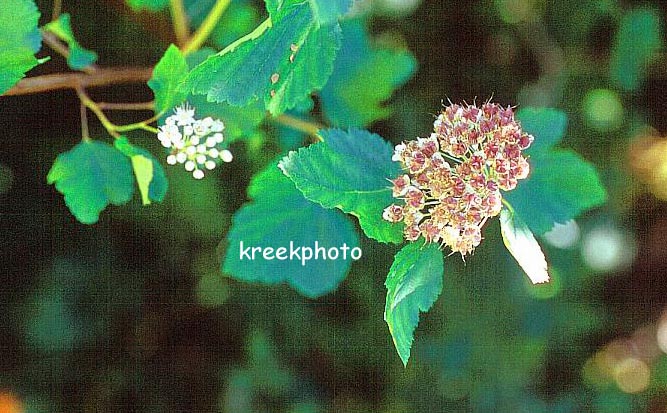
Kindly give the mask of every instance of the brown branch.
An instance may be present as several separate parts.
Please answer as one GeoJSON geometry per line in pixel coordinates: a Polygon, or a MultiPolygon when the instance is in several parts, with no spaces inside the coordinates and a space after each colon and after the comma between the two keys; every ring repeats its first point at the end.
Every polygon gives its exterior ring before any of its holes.
{"type": "Polygon", "coordinates": [[[11,96],[33,94],[62,89],[71,89],[97,87],[116,84],[139,83],[146,82],[152,77],[152,67],[120,67],[118,68],[100,68],[91,73],[62,73],[45,75],[27,78],[23,79],[17,84],[2,95],[5,96],[11,96]]]}

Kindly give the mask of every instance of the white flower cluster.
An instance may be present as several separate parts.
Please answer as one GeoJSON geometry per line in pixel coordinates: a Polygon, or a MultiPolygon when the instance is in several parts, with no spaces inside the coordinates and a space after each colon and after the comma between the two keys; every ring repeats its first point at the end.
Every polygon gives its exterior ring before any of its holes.
{"type": "Polygon", "coordinates": [[[167,158],[167,163],[171,165],[184,164],[185,169],[191,173],[195,179],[203,179],[205,170],[213,170],[220,160],[224,162],[231,162],[233,158],[232,154],[229,150],[220,148],[220,144],[224,141],[223,131],[225,126],[222,121],[208,117],[201,119],[195,119],[195,109],[186,104],[174,108],[174,114],[166,118],[165,125],[159,127],[157,137],[165,148],[172,149],[167,158]]]}

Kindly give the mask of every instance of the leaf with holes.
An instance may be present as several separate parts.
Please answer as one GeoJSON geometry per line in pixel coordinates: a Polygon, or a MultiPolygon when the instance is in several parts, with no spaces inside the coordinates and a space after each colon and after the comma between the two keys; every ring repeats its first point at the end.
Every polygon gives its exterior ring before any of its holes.
{"type": "Polygon", "coordinates": [[[338,24],[322,26],[314,19],[312,10],[307,3],[291,3],[280,6],[271,14],[270,20],[260,26],[252,33],[227,47],[219,53],[207,59],[195,68],[188,76],[184,87],[192,93],[206,95],[209,101],[226,102],[239,107],[258,100],[262,102],[267,110],[276,115],[296,106],[308,97],[310,93],[321,88],[327,81],[333,69],[333,63],[336,53],[340,46],[340,28],[338,24]]]}

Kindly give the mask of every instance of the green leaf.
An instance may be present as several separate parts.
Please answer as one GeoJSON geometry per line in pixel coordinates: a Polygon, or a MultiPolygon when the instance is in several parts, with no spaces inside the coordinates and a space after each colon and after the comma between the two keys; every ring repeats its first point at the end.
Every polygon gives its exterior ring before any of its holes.
{"type": "Polygon", "coordinates": [[[303,264],[303,254],[293,259],[281,260],[276,259],[266,260],[259,254],[252,260],[248,260],[246,256],[241,257],[241,241],[244,249],[248,247],[274,248],[274,255],[277,248],[285,247],[289,256],[290,242],[295,247],[305,247],[314,248],[316,242],[327,250],[332,247],[340,248],[345,245],[351,249],[357,247],[359,240],[350,221],[340,212],[325,209],[305,199],[290,180],[281,173],[274,162],[269,167],[255,176],[249,187],[248,192],[252,202],[245,205],[234,215],[230,232],[228,233],[226,254],[221,270],[239,280],[274,284],[286,282],[300,293],[308,297],[317,297],[334,290],[347,274],[351,264],[350,251],[347,251],[347,260],[342,260],[342,250],[338,259],[311,259],[303,264]]]}
{"type": "Polygon", "coordinates": [[[528,276],[533,284],[548,282],[549,278],[547,270],[547,263],[543,253],[533,234],[518,216],[504,207],[500,215],[501,233],[505,246],[528,276]]]}
{"type": "Polygon", "coordinates": [[[148,158],[141,155],[135,155],[130,158],[141,196],[143,205],[149,205],[151,202],[149,194],[149,186],[153,178],[153,162],[148,158]]]}
{"type": "MultiPolygon", "coordinates": [[[[233,106],[227,103],[208,102],[206,96],[189,94],[186,99],[196,110],[196,114],[199,119],[208,116],[221,120],[225,124],[224,135],[226,144],[256,136],[258,128],[266,116],[266,112],[262,104],[258,101],[256,101],[244,106],[233,106]]],[[[186,60],[190,68],[194,67],[216,52],[212,49],[208,48],[204,48],[187,56],[186,60]]]]}
{"type": "Polygon", "coordinates": [[[187,93],[183,90],[179,88],[180,83],[184,80],[188,73],[188,66],[185,58],[178,48],[172,44],[168,48],[163,56],[153,70],[152,78],[148,82],[148,86],[153,90],[155,97],[155,113],[163,113],[185,100],[187,93]]]}
{"type": "Polygon", "coordinates": [[[26,72],[42,62],[33,55],[41,49],[41,37],[38,27],[38,22],[40,14],[33,0],[4,0],[0,12],[0,94],[4,93],[24,77],[26,72]]]}
{"type": "Polygon", "coordinates": [[[539,152],[545,152],[550,149],[561,141],[565,134],[567,126],[567,115],[563,112],[557,109],[551,108],[525,108],[518,111],[516,115],[517,119],[521,122],[522,129],[534,135],[535,139],[533,143],[527,151],[528,155],[539,152]]]}
{"type": "Polygon", "coordinates": [[[353,4],[353,0],[309,0],[310,5],[314,15],[318,22],[323,25],[335,23],[343,15],[349,11],[353,4]]]}
{"type": "Polygon", "coordinates": [[[312,12],[307,3],[296,3],[279,7],[267,22],[259,26],[256,30],[200,64],[188,75],[185,87],[195,94],[206,95],[209,101],[226,102],[240,107],[257,100],[263,102],[265,108],[275,115],[294,107],[308,97],[310,93],[324,86],[333,69],[333,62],[337,51],[340,46],[340,25],[320,26],[313,18],[312,12]]]}
{"type": "Polygon", "coordinates": [[[606,201],[606,192],[594,167],[574,152],[567,150],[558,150],[530,157],[531,172],[527,180],[521,181],[515,190],[508,192],[504,195],[514,209],[522,218],[534,233],[541,235],[550,230],[555,223],[563,223],[594,207],[601,205],[606,201]]]}
{"type": "Polygon", "coordinates": [[[420,243],[415,242],[407,245],[396,254],[385,283],[387,293],[384,318],[388,325],[395,346],[403,364],[407,365],[413,340],[413,335],[419,321],[419,313],[428,311],[434,303],[442,291],[444,266],[443,255],[436,244],[428,244],[422,248],[420,243]]]}
{"type": "Polygon", "coordinates": [[[127,4],[135,11],[145,10],[154,11],[159,11],[164,9],[169,5],[169,0],[126,0],[127,4]]]}
{"type": "Polygon", "coordinates": [[[168,181],[164,170],[162,166],[148,151],[143,148],[130,144],[127,138],[123,136],[114,141],[114,146],[125,155],[130,158],[135,177],[141,194],[143,205],[149,205],[151,201],[162,202],[166,194],[168,187],[168,181]]]}
{"type": "Polygon", "coordinates": [[[656,54],[663,46],[662,33],[661,14],[656,9],[638,8],[623,15],[611,52],[610,67],[610,75],[613,82],[625,90],[634,91],[639,87],[645,76],[646,68],[656,54]]]}
{"type": "Polygon", "coordinates": [[[85,224],[92,224],[98,221],[100,212],[109,204],[120,205],[127,203],[132,197],[134,187],[130,161],[119,151],[110,145],[102,142],[94,141],[85,141],[76,145],[73,149],[58,156],[47,176],[47,182],[55,185],[56,189],[64,195],[65,202],[72,213],[79,221],[85,224]]]}
{"type": "Polygon", "coordinates": [[[361,227],[367,236],[381,242],[402,243],[402,225],[389,223],[382,218],[383,209],[395,201],[392,195],[388,179],[394,178],[401,173],[397,163],[391,161],[393,149],[391,145],[379,136],[366,131],[354,129],[347,131],[332,129],[319,131],[324,141],[290,153],[280,162],[280,166],[286,175],[290,177],[305,197],[327,208],[338,208],[357,217],[361,227]]]}
{"type": "Polygon", "coordinates": [[[551,149],[561,139],[566,127],[566,115],[556,109],[524,109],[517,114],[521,121],[524,130],[534,135],[535,141],[528,151],[531,172],[526,180],[520,181],[517,188],[504,194],[507,200],[533,233],[541,235],[550,230],[555,223],[563,223],[594,207],[601,205],[606,201],[606,192],[593,165],[583,159],[573,151],[560,149],[551,149]]]}
{"type": "Polygon", "coordinates": [[[383,104],[388,98],[414,74],[417,64],[415,59],[409,51],[395,47],[381,46],[372,48],[364,22],[359,19],[342,23],[343,41],[342,46],[334,66],[334,70],[327,84],[320,93],[324,114],[334,126],[354,126],[363,127],[377,120],[388,117],[393,110],[383,104]]]}
{"type": "Polygon", "coordinates": [[[92,64],[96,61],[98,56],[95,52],[86,49],[81,46],[76,39],[71,28],[70,15],[66,13],[59,15],[57,20],[51,22],[45,25],[44,29],[52,33],[67,44],[69,48],[69,55],[67,59],[69,67],[75,70],[80,70],[92,64]]]}

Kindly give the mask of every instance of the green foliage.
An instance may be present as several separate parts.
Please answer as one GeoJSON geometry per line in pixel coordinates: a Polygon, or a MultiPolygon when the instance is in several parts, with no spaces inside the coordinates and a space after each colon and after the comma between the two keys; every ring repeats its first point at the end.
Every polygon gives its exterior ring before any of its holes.
{"type": "Polygon", "coordinates": [[[654,56],[663,46],[661,17],[657,10],[646,8],[640,8],[624,14],[614,41],[610,63],[610,75],[613,82],[625,90],[634,91],[639,87],[644,78],[646,69],[654,56]]]}
{"type": "Polygon", "coordinates": [[[405,246],[396,254],[385,283],[387,294],[384,318],[388,325],[396,348],[403,364],[407,365],[413,340],[413,335],[419,321],[419,313],[428,311],[441,293],[443,285],[444,262],[442,253],[436,244],[429,244],[423,247],[418,241],[405,246]]]}
{"type": "Polygon", "coordinates": [[[143,205],[149,205],[151,201],[162,202],[166,194],[168,187],[168,182],[162,165],[147,151],[140,147],[130,144],[125,136],[115,140],[114,145],[117,149],[130,158],[134,173],[142,199],[143,205]]]}
{"type": "Polygon", "coordinates": [[[152,77],[148,82],[148,86],[153,90],[155,97],[155,113],[163,113],[185,100],[187,93],[178,87],[188,73],[188,65],[185,58],[177,47],[171,44],[154,69],[152,77]]]}
{"type": "Polygon", "coordinates": [[[40,14],[36,6],[32,0],[5,0],[0,8],[0,94],[5,92],[24,77],[25,73],[41,62],[34,55],[41,47],[41,36],[38,29],[38,22],[40,14]]]}
{"type": "Polygon", "coordinates": [[[108,144],[96,141],[83,141],[75,146],[72,150],[58,155],[47,177],[47,182],[55,185],[56,189],[64,195],[65,202],[72,213],[83,224],[93,224],[98,221],[100,212],[109,204],[120,205],[127,203],[132,198],[133,188],[132,167],[130,161],[120,152],[108,144]]]}
{"type": "Polygon", "coordinates": [[[249,246],[277,248],[286,247],[289,253],[291,242],[296,247],[304,246],[314,248],[315,242],[326,249],[343,247],[344,243],[350,248],[358,247],[358,238],[350,221],[338,211],[327,210],[305,199],[290,180],[281,173],[276,164],[272,163],[266,169],[255,176],[247,190],[252,202],[244,206],[235,214],[227,238],[226,256],[222,265],[222,271],[240,280],[273,284],[285,282],[307,297],[316,297],[334,290],[345,277],[352,261],[348,250],[347,260],[343,260],[342,256],[335,260],[321,258],[303,263],[304,257],[284,260],[273,259],[268,261],[258,255],[253,261],[241,256],[241,241],[245,248],[249,246]]]}
{"type": "Polygon", "coordinates": [[[527,180],[520,182],[516,189],[503,194],[519,216],[535,234],[540,235],[550,230],[555,223],[563,223],[594,207],[601,205],[606,199],[606,192],[594,167],[572,151],[552,148],[561,138],[565,130],[566,120],[565,115],[552,109],[530,109],[520,111],[517,115],[521,121],[524,129],[535,136],[535,142],[527,152],[530,157],[531,172],[527,180]],[[544,136],[544,142],[539,142],[544,136]]]}
{"type": "Polygon", "coordinates": [[[392,111],[391,107],[384,106],[383,102],[390,98],[395,89],[403,85],[415,73],[417,62],[410,52],[401,48],[380,45],[373,47],[370,41],[365,22],[360,19],[346,21],[342,24],[343,38],[342,46],[334,65],[334,70],[327,84],[320,93],[324,114],[334,126],[342,127],[353,126],[361,127],[389,116],[392,111]]]}
{"type": "Polygon", "coordinates": [[[400,172],[397,163],[391,161],[393,147],[377,135],[363,130],[353,129],[347,131],[332,129],[319,131],[324,141],[290,153],[281,161],[280,166],[296,185],[305,197],[327,208],[338,208],[357,217],[362,229],[367,236],[381,242],[401,243],[403,238],[401,226],[389,223],[382,218],[382,210],[394,201],[388,180],[397,176],[400,172]]]}
{"type": "Polygon", "coordinates": [[[296,3],[283,6],[271,14],[270,21],[260,26],[248,36],[234,43],[216,55],[210,57],[191,72],[187,79],[186,86],[192,93],[206,95],[208,100],[218,102],[227,102],[233,105],[242,106],[257,100],[263,102],[266,109],[276,115],[296,106],[308,97],[310,93],[324,86],[333,69],[333,62],[340,43],[340,29],[339,25],[320,26],[314,19],[310,7],[304,3],[296,3]]]}
{"type": "MultiPolygon", "coordinates": [[[[225,126],[224,134],[226,142],[230,143],[240,139],[246,139],[257,135],[257,129],[266,117],[266,113],[261,102],[255,101],[243,106],[234,106],[227,103],[223,103],[211,102],[207,100],[206,96],[189,94],[186,99],[197,111],[197,116],[203,117],[208,116],[222,120],[225,126]]],[[[193,68],[215,52],[211,49],[206,48],[198,51],[187,56],[188,67],[193,68]]]]}
{"type": "Polygon", "coordinates": [[[154,11],[159,11],[166,8],[169,4],[169,0],[126,0],[127,4],[135,11],[145,10],[154,11]]]}
{"type": "Polygon", "coordinates": [[[74,35],[70,23],[71,17],[67,12],[59,16],[57,20],[50,22],[44,26],[44,30],[51,32],[61,40],[65,42],[69,48],[69,55],[67,58],[67,62],[70,68],[77,70],[85,69],[96,61],[98,56],[95,52],[86,49],[79,44],[74,35]]]}

